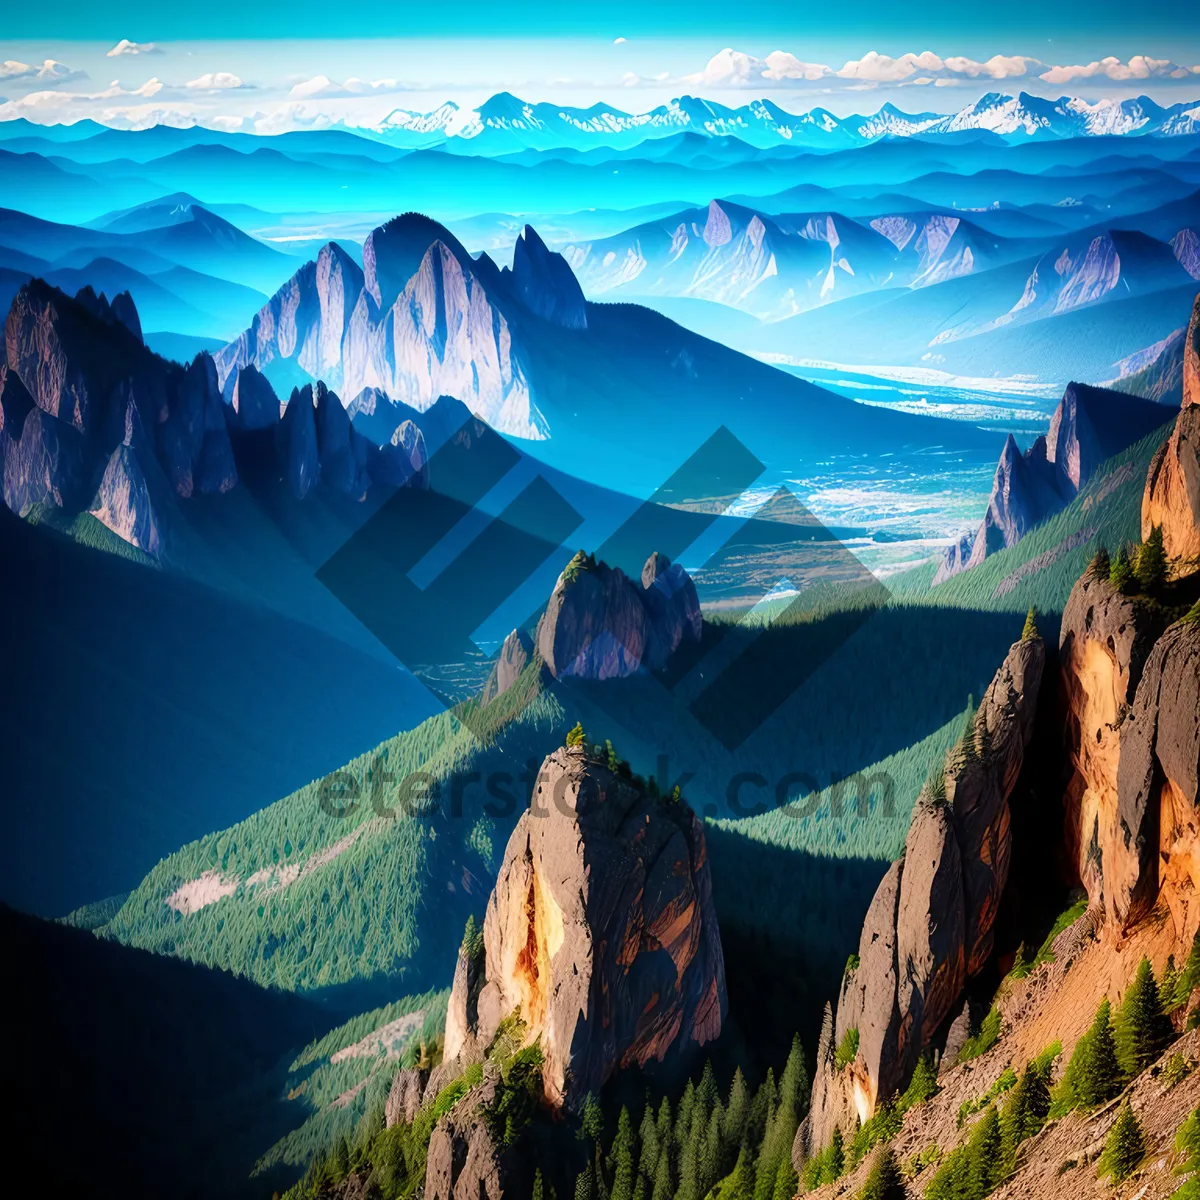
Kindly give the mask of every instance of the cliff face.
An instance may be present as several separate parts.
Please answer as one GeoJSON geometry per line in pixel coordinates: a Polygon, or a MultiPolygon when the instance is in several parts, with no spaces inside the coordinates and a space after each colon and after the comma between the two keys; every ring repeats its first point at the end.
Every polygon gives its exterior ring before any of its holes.
{"type": "Polygon", "coordinates": [[[512,276],[504,280],[489,259],[474,260],[444,228],[424,217],[408,213],[371,232],[364,245],[362,270],[333,242],[321,249],[316,261],[305,266],[256,315],[250,329],[215,355],[222,382],[237,368],[253,364],[260,370],[292,364],[351,398],[372,387],[421,412],[429,408],[441,394],[454,395],[500,432],[525,438],[545,438],[548,430],[532,399],[507,309],[524,307],[544,318],[569,328],[586,328],[586,308],[580,288],[564,259],[546,248],[531,228],[518,243],[512,276]]]}
{"type": "Polygon", "coordinates": [[[1129,446],[1169,419],[1169,408],[1137,396],[1073,382],[1068,385],[1051,419],[1050,429],[1023,454],[1010,435],[1001,454],[984,518],[974,535],[949,548],[938,568],[934,582],[939,583],[960,571],[978,565],[988,556],[1017,543],[1029,530],[1069,504],[1101,463],[1129,446]]]}
{"type": "Polygon", "coordinates": [[[543,762],[532,805],[513,830],[488,906],[483,932],[485,956],[482,977],[473,980],[464,952],[455,978],[446,1030],[445,1055],[447,1063],[490,1044],[504,1018],[518,1009],[526,1025],[526,1041],[540,1040],[545,1059],[542,1075],[545,1095],[552,1104],[577,1106],[620,1066],[645,1065],[692,1046],[701,1046],[718,1036],[726,1008],[723,956],[711,896],[711,882],[702,824],[684,803],[655,799],[574,749],[558,749],[543,762]]]}
{"type": "Polygon", "coordinates": [[[1200,922],[1200,912],[1187,899],[1197,881],[1197,756],[1200,752],[1200,623],[1181,621],[1163,632],[1163,618],[1158,608],[1117,592],[1107,581],[1087,574],[1075,586],[1063,617],[1060,655],[1067,706],[1066,742],[1072,769],[1065,796],[1067,844],[1092,905],[1104,912],[1107,927],[1116,936],[1146,915],[1170,881],[1180,885],[1165,896],[1176,918],[1178,938],[1184,944],[1200,922]]]}
{"type": "Polygon", "coordinates": [[[650,670],[660,669],[684,640],[699,640],[703,621],[694,584],[683,568],[656,552],[646,561],[639,586],[620,570],[594,561],[580,553],[560,576],[536,631],[535,645],[552,676],[597,679],[625,677],[644,667],[650,670]]]}
{"type": "Polygon", "coordinates": [[[1156,454],[1147,477],[1142,505],[1142,530],[1144,539],[1155,525],[1162,527],[1164,548],[1168,556],[1200,561],[1200,298],[1198,294],[1185,339],[1183,365],[1184,386],[1183,405],[1172,433],[1156,454]]]}
{"type": "Polygon", "coordinates": [[[990,954],[995,917],[1007,879],[1011,852],[1009,797],[1017,781],[1031,735],[1045,658],[1044,643],[1037,638],[1014,644],[994,678],[962,743],[946,756],[943,790],[927,787],[917,801],[903,853],[884,876],[868,910],[858,948],[858,963],[845,974],[835,1020],[819,1048],[810,1114],[797,1136],[796,1159],[828,1145],[836,1127],[848,1136],[874,1113],[878,1104],[905,1084],[922,1052],[956,1006],[966,979],[982,970],[990,954]],[[839,1069],[835,1050],[856,1030],[859,1050],[853,1061],[839,1069]]]}
{"type": "Polygon", "coordinates": [[[389,440],[378,446],[355,429],[336,395],[319,383],[294,394],[283,415],[271,384],[251,364],[230,369],[222,391],[216,361],[203,352],[184,368],[160,358],[144,347],[132,301],[120,295],[112,304],[86,290],[75,300],[37,280],[21,289],[13,302],[5,326],[5,360],[0,377],[0,441],[4,502],[20,516],[45,503],[70,513],[89,512],[127,542],[157,557],[167,549],[173,505],[194,496],[224,494],[239,485],[238,448],[254,442],[254,458],[261,463],[261,434],[274,430],[275,467],[296,498],[303,498],[319,480],[353,499],[361,499],[372,485],[399,486],[425,484],[427,456],[421,431],[402,419],[388,431],[389,440]]]}

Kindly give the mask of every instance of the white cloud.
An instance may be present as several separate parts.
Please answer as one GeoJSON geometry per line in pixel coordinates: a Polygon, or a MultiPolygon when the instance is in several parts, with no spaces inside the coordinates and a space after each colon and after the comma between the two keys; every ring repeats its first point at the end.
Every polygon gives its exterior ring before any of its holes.
{"type": "Polygon", "coordinates": [[[298,100],[358,97],[400,91],[412,90],[409,86],[395,79],[384,79],[369,81],[353,77],[346,79],[343,83],[339,83],[322,74],[310,79],[299,82],[292,86],[288,94],[290,99],[298,100]]]}
{"type": "Polygon", "coordinates": [[[878,83],[883,82],[896,82],[908,79],[922,72],[940,72],[944,70],[944,64],[941,58],[929,51],[918,54],[907,53],[897,58],[870,51],[859,60],[849,60],[836,74],[841,78],[878,83]]]}
{"type": "Polygon", "coordinates": [[[105,55],[109,58],[130,55],[160,55],[165,52],[154,42],[143,43],[134,42],[128,39],[122,39],[105,55]]]}
{"type": "Polygon", "coordinates": [[[0,79],[11,80],[24,80],[41,83],[45,86],[55,86],[88,78],[86,72],[73,70],[65,64],[47,57],[40,67],[13,60],[7,60],[0,64],[0,79]]]}
{"type": "Polygon", "coordinates": [[[792,54],[781,51],[774,51],[768,55],[764,62],[763,78],[779,82],[788,81],[815,81],[826,77],[833,73],[827,65],[804,62],[792,54]]]}
{"type": "Polygon", "coordinates": [[[765,68],[764,61],[754,56],[727,47],[712,57],[702,71],[684,77],[685,82],[707,86],[743,86],[756,83],[762,79],[765,68]]]}
{"type": "Polygon", "coordinates": [[[1178,80],[1200,75],[1200,65],[1190,67],[1180,66],[1166,59],[1154,59],[1141,55],[1135,55],[1126,63],[1112,56],[1084,65],[1054,65],[1039,77],[1049,84],[1067,84],[1079,79],[1101,78],[1117,82],[1125,82],[1141,80],[1178,80]]]}
{"type": "Polygon", "coordinates": [[[245,87],[241,78],[230,72],[209,72],[187,83],[186,88],[194,90],[208,91],[238,89],[245,87]]]}
{"type": "Polygon", "coordinates": [[[972,78],[984,77],[996,79],[1019,78],[1040,67],[1044,64],[1035,58],[1020,55],[1012,56],[995,55],[985,62],[979,62],[963,57],[952,57],[944,60],[945,67],[956,75],[972,78]]]}
{"type": "Polygon", "coordinates": [[[614,45],[621,45],[626,44],[627,39],[624,37],[616,37],[613,42],[614,45]]]}

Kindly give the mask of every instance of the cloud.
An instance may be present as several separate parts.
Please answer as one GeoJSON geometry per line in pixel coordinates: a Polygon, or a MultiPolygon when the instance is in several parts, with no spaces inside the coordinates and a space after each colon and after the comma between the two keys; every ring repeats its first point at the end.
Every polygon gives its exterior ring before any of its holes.
{"type": "Polygon", "coordinates": [[[154,42],[142,43],[135,42],[128,39],[121,39],[112,49],[107,52],[106,57],[116,57],[128,55],[160,55],[165,52],[154,42]]]}
{"type": "Polygon", "coordinates": [[[684,76],[685,82],[706,86],[745,86],[756,83],[762,78],[765,67],[764,61],[754,56],[727,47],[712,57],[702,71],[684,76]]]}
{"type": "Polygon", "coordinates": [[[40,83],[46,88],[89,78],[86,72],[72,69],[60,62],[47,58],[40,67],[13,60],[7,60],[0,64],[0,79],[13,81],[24,80],[40,83]]]}
{"type": "Polygon", "coordinates": [[[908,53],[896,58],[870,51],[860,59],[848,61],[837,73],[838,77],[873,83],[890,83],[917,82],[920,76],[926,82],[945,80],[987,78],[1000,79],[1021,77],[1045,65],[1038,60],[1027,56],[1010,56],[996,55],[984,62],[958,56],[943,59],[930,50],[918,54],[908,53]]]}
{"type": "Polygon", "coordinates": [[[621,45],[626,44],[627,39],[624,37],[618,37],[613,40],[613,45],[621,45]]]}
{"type": "Polygon", "coordinates": [[[247,87],[239,76],[230,72],[209,72],[191,81],[187,82],[186,87],[193,90],[208,91],[239,89],[247,87]]]}
{"type": "Polygon", "coordinates": [[[1124,82],[1140,80],[1176,80],[1187,79],[1200,74],[1200,65],[1190,67],[1180,66],[1166,59],[1155,59],[1136,54],[1126,63],[1112,56],[1084,65],[1054,65],[1039,77],[1049,84],[1067,84],[1079,79],[1090,79],[1099,78],[1117,82],[1124,82]]]}
{"type": "Polygon", "coordinates": [[[353,77],[339,83],[322,74],[294,84],[288,94],[291,100],[300,100],[360,97],[415,89],[395,79],[382,79],[371,82],[353,77]]]}
{"type": "Polygon", "coordinates": [[[778,82],[791,81],[815,81],[829,76],[832,72],[828,66],[805,62],[790,53],[775,51],[768,55],[764,62],[763,78],[778,82]]]}

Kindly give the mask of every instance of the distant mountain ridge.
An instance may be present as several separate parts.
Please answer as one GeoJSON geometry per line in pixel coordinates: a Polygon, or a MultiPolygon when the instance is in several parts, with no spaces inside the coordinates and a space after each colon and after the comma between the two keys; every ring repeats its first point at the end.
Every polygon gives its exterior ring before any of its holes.
{"type": "Polygon", "coordinates": [[[793,114],[765,97],[735,108],[685,94],[644,113],[631,114],[602,103],[583,109],[526,101],[502,91],[471,111],[448,101],[429,113],[395,109],[372,132],[399,146],[422,148],[435,145],[477,153],[496,153],[525,148],[625,146],[687,130],[709,137],[733,135],[762,147],[784,143],[830,149],[864,144],[882,137],[935,137],[972,131],[990,133],[1007,140],[1113,135],[1181,136],[1200,132],[1200,103],[1191,100],[1164,107],[1145,96],[1129,100],[1088,101],[1064,96],[1052,101],[1023,92],[1015,96],[993,92],[953,114],[905,113],[888,102],[873,114],[839,117],[822,107],[793,114]]]}

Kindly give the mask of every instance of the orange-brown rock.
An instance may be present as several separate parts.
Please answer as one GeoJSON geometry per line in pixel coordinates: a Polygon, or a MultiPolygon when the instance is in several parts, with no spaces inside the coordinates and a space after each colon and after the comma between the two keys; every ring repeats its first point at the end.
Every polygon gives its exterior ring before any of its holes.
{"type": "Polygon", "coordinates": [[[1142,502],[1142,537],[1147,537],[1154,526],[1162,526],[1164,550],[1169,557],[1182,559],[1184,571],[1200,567],[1200,298],[1198,294],[1186,337],[1184,355],[1183,405],[1172,433],[1156,454],[1149,469],[1142,502]]]}
{"type": "Polygon", "coordinates": [[[717,1037],[726,1008],[723,956],[712,899],[703,827],[686,803],[653,798],[628,779],[587,758],[581,747],[557,750],[543,762],[532,804],[511,835],[484,922],[485,966],[474,1014],[466,1002],[471,983],[464,965],[456,975],[446,1033],[447,1061],[491,1043],[503,1018],[519,1009],[529,1041],[541,1039],[545,1096],[553,1105],[577,1105],[621,1066],[650,1064],[717,1037]]]}
{"type": "Polygon", "coordinates": [[[1013,645],[993,680],[962,743],[946,756],[943,790],[928,785],[916,802],[903,854],[881,880],[864,922],[857,959],[844,978],[835,1021],[821,1036],[810,1114],[799,1130],[792,1157],[797,1161],[828,1143],[837,1127],[847,1135],[876,1112],[877,1104],[906,1084],[921,1054],[959,1002],[966,979],[982,970],[991,953],[993,923],[1007,879],[1011,852],[1011,827],[1008,799],[1018,779],[1031,733],[1044,664],[1045,646],[1037,637],[1013,645]],[[839,1069],[835,1049],[856,1029],[859,1047],[855,1060],[839,1069]]]}

